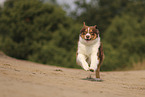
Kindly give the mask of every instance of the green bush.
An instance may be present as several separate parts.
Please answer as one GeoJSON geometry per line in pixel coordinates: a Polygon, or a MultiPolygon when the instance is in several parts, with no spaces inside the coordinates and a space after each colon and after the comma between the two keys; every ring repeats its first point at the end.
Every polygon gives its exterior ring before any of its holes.
{"type": "Polygon", "coordinates": [[[108,1],[104,0],[99,1],[98,6],[87,5],[87,3],[82,4],[78,2],[78,7],[87,9],[80,16],[76,17],[76,21],[67,16],[60,6],[53,5],[48,3],[44,3],[39,0],[8,0],[5,4],[3,8],[0,8],[0,49],[10,56],[15,57],[20,59],[29,60],[46,64],[61,66],[72,68],[82,68],[76,64],[76,59],[77,43],[79,36],[80,30],[82,26],[82,22],[80,25],[78,22],[79,21],[83,22],[85,20],[87,25],[97,24],[99,28],[102,37],[101,38],[103,43],[105,56],[104,62],[100,70],[108,71],[106,70],[118,70],[123,69],[127,67],[131,67],[133,63],[142,62],[145,57],[145,32],[144,34],[145,28],[145,22],[144,13],[143,8],[144,10],[144,4],[139,1],[133,2],[135,1],[118,1],[120,0],[114,1],[119,3],[119,6],[114,5],[117,3],[110,3],[106,5],[108,1]],[[107,11],[106,8],[110,8],[107,11]],[[137,7],[140,10],[136,10],[137,7]]]}
{"type": "Polygon", "coordinates": [[[1,23],[0,27],[1,31],[0,32],[0,36],[2,36],[0,39],[1,43],[0,48],[7,54],[13,57],[29,60],[46,64],[49,64],[62,66],[69,67],[73,68],[78,67],[75,62],[75,55],[76,45],[78,37],[80,26],[79,24],[73,23],[72,19],[66,16],[66,14],[59,6],[57,7],[53,5],[49,4],[44,4],[41,2],[37,0],[24,0],[26,1],[18,0],[11,0],[6,2],[4,7],[1,11],[0,21],[1,23]]]}
{"type": "Polygon", "coordinates": [[[104,44],[104,49],[106,56],[103,68],[104,69],[106,70],[112,70],[121,68],[130,67],[133,63],[137,63],[138,62],[143,61],[144,57],[145,44],[145,36],[141,34],[143,31],[143,30],[141,31],[142,24],[145,21],[142,21],[142,23],[140,23],[137,18],[132,17],[129,15],[125,15],[123,14],[122,16],[118,16],[113,20],[111,25],[108,28],[105,33],[104,38],[105,43],[104,44]],[[105,69],[106,66],[107,68],[106,69],[105,69]],[[110,67],[110,69],[107,69],[108,68],[109,68],[110,67]],[[108,66],[109,64],[110,66],[108,66]]]}

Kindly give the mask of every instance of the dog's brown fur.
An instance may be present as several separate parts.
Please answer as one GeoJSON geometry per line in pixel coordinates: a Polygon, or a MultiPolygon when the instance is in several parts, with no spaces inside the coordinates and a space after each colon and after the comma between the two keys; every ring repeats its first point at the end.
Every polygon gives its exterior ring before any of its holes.
{"type": "Polygon", "coordinates": [[[99,74],[101,65],[103,63],[104,57],[103,44],[101,42],[101,46],[100,44],[98,55],[99,61],[98,67],[96,71],[96,78],[100,78],[100,72],[99,74]]]}

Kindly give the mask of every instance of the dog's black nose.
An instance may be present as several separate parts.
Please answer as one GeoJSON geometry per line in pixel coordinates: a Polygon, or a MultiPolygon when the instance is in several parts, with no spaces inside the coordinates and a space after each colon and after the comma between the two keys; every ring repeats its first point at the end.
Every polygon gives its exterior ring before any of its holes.
{"type": "Polygon", "coordinates": [[[90,38],[91,37],[87,35],[86,38],[90,38]]]}

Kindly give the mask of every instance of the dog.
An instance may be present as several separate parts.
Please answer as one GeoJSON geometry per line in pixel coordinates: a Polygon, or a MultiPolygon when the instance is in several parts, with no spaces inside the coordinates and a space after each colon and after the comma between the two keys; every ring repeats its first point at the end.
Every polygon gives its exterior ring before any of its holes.
{"type": "Polygon", "coordinates": [[[81,32],[79,36],[78,47],[76,57],[76,61],[78,65],[82,66],[83,69],[87,71],[96,72],[96,80],[101,80],[100,77],[100,67],[103,62],[104,58],[103,46],[101,42],[101,40],[99,34],[99,30],[95,28],[98,26],[94,25],[96,26],[87,26],[86,27],[85,22],[83,22],[83,28],[79,31],[81,32]]]}

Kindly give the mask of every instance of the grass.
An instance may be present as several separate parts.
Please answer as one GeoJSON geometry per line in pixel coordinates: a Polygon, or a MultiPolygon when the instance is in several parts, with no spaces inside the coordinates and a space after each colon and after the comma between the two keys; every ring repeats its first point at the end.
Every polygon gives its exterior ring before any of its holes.
{"type": "Polygon", "coordinates": [[[131,67],[127,67],[123,70],[145,70],[145,60],[141,61],[143,62],[134,63],[131,67]]]}

